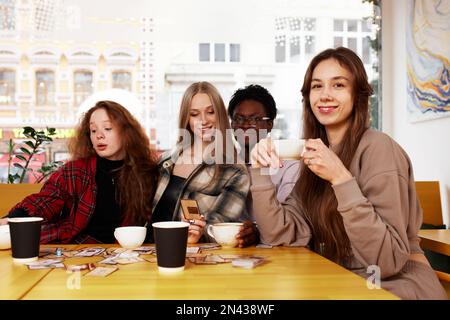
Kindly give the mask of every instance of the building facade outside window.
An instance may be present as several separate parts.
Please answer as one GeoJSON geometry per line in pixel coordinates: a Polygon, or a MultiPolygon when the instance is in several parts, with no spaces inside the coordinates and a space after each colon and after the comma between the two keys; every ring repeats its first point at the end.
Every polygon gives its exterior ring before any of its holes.
{"type": "Polygon", "coordinates": [[[75,106],[79,106],[81,103],[93,93],[93,74],[91,71],[82,70],[74,72],[74,100],[75,106]]]}
{"type": "Polygon", "coordinates": [[[210,60],[210,44],[208,43],[200,43],[199,46],[199,61],[202,62],[209,62],[210,60]]]}
{"type": "Polygon", "coordinates": [[[372,33],[369,25],[367,21],[351,19],[346,20],[340,19],[335,19],[334,22],[333,34],[334,46],[335,48],[341,46],[347,47],[357,53],[362,59],[364,64],[370,64],[372,60],[371,61],[370,41],[370,37],[372,33]]]}
{"type": "Polygon", "coordinates": [[[130,72],[126,71],[114,71],[112,74],[112,88],[122,89],[127,90],[131,92],[132,90],[132,77],[130,72]]]}
{"type": "Polygon", "coordinates": [[[316,28],[316,18],[300,17],[281,17],[275,19],[275,62],[280,63],[300,63],[303,61],[308,60],[315,52],[316,28]]]}
{"type": "Polygon", "coordinates": [[[15,1],[13,0],[0,0],[0,30],[11,31],[15,30],[15,1]]]}
{"type": "Polygon", "coordinates": [[[41,106],[50,106],[55,104],[55,75],[54,71],[48,70],[40,70],[35,72],[35,78],[36,105],[41,106]]]}
{"type": "Polygon", "coordinates": [[[230,58],[230,62],[240,62],[240,44],[236,44],[232,43],[229,46],[230,58]]]}
{"type": "Polygon", "coordinates": [[[14,70],[4,69],[0,69],[0,105],[11,105],[15,104],[15,84],[16,74],[14,70]]]}
{"type": "Polygon", "coordinates": [[[216,43],[212,44],[208,43],[199,43],[199,62],[240,62],[241,60],[240,56],[241,52],[240,48],[240,44],[234,43],[216,43]]]}

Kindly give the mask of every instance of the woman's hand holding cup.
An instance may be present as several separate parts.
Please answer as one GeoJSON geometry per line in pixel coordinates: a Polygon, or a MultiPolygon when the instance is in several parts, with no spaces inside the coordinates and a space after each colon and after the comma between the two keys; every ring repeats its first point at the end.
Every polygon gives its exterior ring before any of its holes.
{"type": "Polygon", "coordinates": [[[280,159],[276,153],[274,146],[270,137],[265,139],[261,139],[254,147],[251,152],[251,164],[253,168],[269,167],[276,168],[283,167],[280,159]]]}

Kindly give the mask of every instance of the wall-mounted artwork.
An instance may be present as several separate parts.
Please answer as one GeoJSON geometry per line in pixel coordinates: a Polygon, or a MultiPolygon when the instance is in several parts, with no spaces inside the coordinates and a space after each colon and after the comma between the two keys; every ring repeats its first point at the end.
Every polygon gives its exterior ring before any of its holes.
{"type": "Polygon", "coordinates": [[[407,104],[409,120],[414,122],[450,116],[450,0],[409,0],[406,33],[407,59],[407,76],[408,80],[407,89],[407,104]]]}

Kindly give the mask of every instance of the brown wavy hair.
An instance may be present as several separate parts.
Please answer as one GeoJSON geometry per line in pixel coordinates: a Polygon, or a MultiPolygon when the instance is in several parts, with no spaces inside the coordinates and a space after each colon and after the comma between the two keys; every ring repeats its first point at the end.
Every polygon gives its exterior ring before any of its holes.
{"type": "Polygon", "coordinates": [[[112,101],[100,101],[93,107],[87,111],[81,119],[74,136],[69,143],[69,149],[72,160],[74,160],[96,156],[90,137],[90,119],[93,112],[99,109],[104,109],[113,123],[118,127],[123,147],[125,152],[124,163],[118,174],[118,202],[122,210],[123,216],[127,224],[138,225],[143,225],[150,219],[152,210],[152,203],[156,188],[158,179],[158,174],[156,156],[154,152],[150,147],[149,139],[141,125],[124,106],[112,101]]]}
{"type": "MultiPolygon", "coordinates": [[[[329,143],[325,128],[316,118],[312,111],[309,97],[313,72],[319,63],[325,60],[331,59],[335,60],[353,75],[352,88],[353,108],[349,121],[349,126],[337,149],[336,153],[346,168],[349,168],[363,134],[370,127],[369,97],[374,93],[368,81],[364,66],[360,58],[352,50],[342,47],[334,49],[328,49],[320,53],[313,58],[306,72],[301,90],[303,98],[303,135],[305,139],[313,139],[320,138],[328,147],[329,143]]],[[[350,241],[346,233],[341,216],[337,210],[337,201],[330,183],[322,179],[311,171],[308,167],[303,164],[296,190],[313,232],[312,246],[315,251],[319,251],[325,256],[341,264],[346,264],[352,253],[350,241]]]]}

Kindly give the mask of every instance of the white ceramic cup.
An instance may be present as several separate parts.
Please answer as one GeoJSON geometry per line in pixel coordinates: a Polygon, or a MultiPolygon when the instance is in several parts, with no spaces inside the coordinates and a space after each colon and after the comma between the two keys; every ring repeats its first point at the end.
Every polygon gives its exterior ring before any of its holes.
{"type": "Polygon", "coordinates": [[[276,139],[272,141],[276,152],[280,159],[285,160],[299,160],[303,152],[305,141],[304,139],[276,139]]]}
{"type": "Polygon", "coordinates": [[[1,225],[0,228],[0,250],[10,249],[11,247],[11,242],[9,225],[1,225]]]}
{"type": "Polygon", "coordinates": [[[141,246],[145,240],[147,229],[146,227],[136,226],[129,226],[123,227],[116,228],[114,232],[114,236],[122,247],[129,249],[133,249],[137,248],[141,246]]]}
{"type": "Polygon", "coordinates": [[[238,243],[236,237],[243,223],[235,222],[226,222],[224,223],[217,223],[212,225],[208,225],[207,230],[208,235],[214,238],[218,244],[219,244],[223,247],[227,247],[230,248],[235,247],[238,243]]]}

